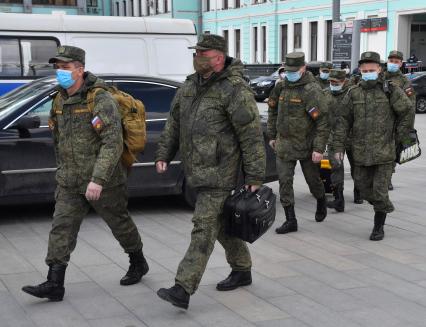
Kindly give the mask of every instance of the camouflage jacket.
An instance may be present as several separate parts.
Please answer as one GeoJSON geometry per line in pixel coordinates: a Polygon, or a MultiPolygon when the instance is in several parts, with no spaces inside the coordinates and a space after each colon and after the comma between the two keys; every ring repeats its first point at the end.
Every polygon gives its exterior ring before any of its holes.
{"type": "Polygon", "coordinates": [[[266,162],[265,157],[265,150],[258,109],[252,92],[242,77],[243,66],[240,60],[227,57],[225,67],[220,73],[216,73],[208,80],[202,81],[197,73],[188,76],[183,86],[178,90],[172,103],[171,112],[159,142],[155,161],[171,161],[179,149],[184,169],[185,176],[190,186],[197,188],[206,188],[229,189],[236,187],[239,170],[242,163],[245,174],[245,184],[261,185],[264,179],[266,162]]]}
{"type": "Polygon", "coordinates": [[[330,81],[321,79],[319,75],[318,74],[315,78],[318,84],[322,90],[323,90],[327,88],[329,88],[330,83],[328,82],[330,81]]]}
{"type": "Polygon", "coordinates": [[[111,94],[106,91],[99,91],[96,96],[94,109],[92,113],[87,104],[87,94],[90,89],[99,85],[103,85],[103,81],[87,71],[84,77],[84,85],[74,95],[68,96],[65,90],[60,87],[51,109],[49,125],[53,133],[58,169],[56,175],[56,179],[59,185],[84,193],[90,180],[106,188],[125,183],[127,173],[120,160],[123,149],[123,141],[121,120],[117,105],[111,94]]]}
{"type": "MultiPolygon", "coordinates": [[[[327,144],[329,148],[329,151],[334,152],[333,147],[332,149],[333,143],[333,136],[338,122],[338,118],[342,111],[343,111],[342,106],[342,101],[350,88],[348,80],[343,86],[342,90],[333,92],[329,89],[323,90],[327,99],[328,103],[327,103],[329,119],[329,124],[330,132],[327,144]]],[[[350,137],[348,137],[345,144],[345,149],[350,149],[350,137]]]]}
{"type": "Polygon", "coordinates": [[[384,78],[387,80],[391,81],[394,85],[396,85],[402,89],[406,94],[411,101],[412,102],[411,123],[410,125],[413,130],[414,126],[416,107],[416,95],[413,87],[412,86],[411,81],[400,71],[393,73],[386,71],[384,74],[384,78]]]}
{"type": "Polygon", "coordinates": [[[390,85],[389,92],[385,92],[383,88],[383,79],[375,81],[361,81],[358,85],[351,87],[342,102],[342,113],[339,118],[334,134],[333,141],[333,147],[336,152],[343,152],[345,141],[349,131],[352,129],[352,148],[355,164],[365,166],[369,166],[394,162],[396,153],[395,146],[395,141],[401,142],[407,137],[410,126],[410,114],[412,105],[405,93],[398,87],[390,85]]]}
{"type": "Polygon", "coordinates": [[[314,77],[310,72],[306,72],[298,82],[291,83],[286,80],[278,84],[271,92],[268,102],[268,138],[276,140],[276,148],[277,155],[288,160],[300,160],[310,158],[313,151],[323,153],[326,145],[329,134],[327,103],[324,93],[320,88],[314,77]]]}
{"type": "Polygon", "coordinates": [[[386,71],[384,74],[384,79],[390,81],[395,85],[403,89],[406,94],[412,102],[415,107],[416,97],[415,92],[413,88],[410,80],[400,71],[393,73],[386,71]]]}

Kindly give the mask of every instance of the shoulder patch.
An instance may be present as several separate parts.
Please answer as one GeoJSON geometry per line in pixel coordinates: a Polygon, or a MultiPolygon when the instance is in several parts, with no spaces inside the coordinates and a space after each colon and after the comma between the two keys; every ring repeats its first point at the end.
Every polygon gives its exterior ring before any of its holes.
{"type": "Polygon", "coordinates": [[[404,90],[407,96],[411,97],[414,93],[414,91],[412,87],[411,86],[409,87],[404,90]]]}
{"type": "Polygon", "coordinates": [[[313,120],[315,120],[319,117],[320,113],[319,109],[316,107],[314,107],[310,109],[309,108],[308,113],[313,120]]]}

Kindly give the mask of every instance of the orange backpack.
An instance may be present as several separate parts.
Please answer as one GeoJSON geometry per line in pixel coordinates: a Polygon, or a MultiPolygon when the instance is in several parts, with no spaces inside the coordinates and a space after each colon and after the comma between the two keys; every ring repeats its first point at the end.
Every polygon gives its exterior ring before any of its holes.
{"type": "Polygon", "coordinates": [[[119,111],[121,118],[123,133],[124,147],[121,159],[123,163],[126,167],[130,167],[133,163],[137,161],[137,155],[144,150],[147,137],[146,136],[145,108],[142,102],[134,98],[130,95],[121,91],[115,87],[109,86],[104,87],[100,86],[101,87],[96,87],[89,91],[87,95],[87,101],[88,107],[93,113],[94,109],[94,102],[97,92],[101,90],[105,90],[111,93],[114,98],[117,102],[119,107],[119,111]]]}

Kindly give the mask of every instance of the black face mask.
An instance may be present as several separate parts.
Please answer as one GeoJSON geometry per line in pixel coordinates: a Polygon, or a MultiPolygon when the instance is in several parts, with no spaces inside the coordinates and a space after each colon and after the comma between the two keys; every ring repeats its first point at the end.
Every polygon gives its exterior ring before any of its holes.
{"type": "Polygon", "coordinates": [[[210,63],[211,57],[209,57],[195,56],[193,59],[193,66],[196,72],[200,74],[200,75],[204,75],[212,71],[213,71],[213,69],[210,63]]]}

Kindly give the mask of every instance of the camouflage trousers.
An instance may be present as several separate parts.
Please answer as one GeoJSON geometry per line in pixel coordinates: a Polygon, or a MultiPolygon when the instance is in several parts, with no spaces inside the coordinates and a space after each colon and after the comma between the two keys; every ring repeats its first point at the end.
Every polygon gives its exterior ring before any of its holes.
{"type": "Polygon", "coordinates": [[[67,264],[70,259],[70,255],[76,246],[78,233],[83,219],[92,207],[99,214],[108,225],[114,236],[119,242],[126,253],[134,252],[142,249],[142,244],[140,236],[136,226],[130,216],[127,209],[127,185],[121,185],[112,188],[103,190],[99,201],[88,201],[84,194],[80,194],[59,186],[57,188],[55,196],[56,200],[55,209],[53,217],[52,228],[50,232],[48,246],[48,251],[46,259],[46,264],[67,264]]]}
{"type": "Polygon", "coordinates": [[[197,290],[215,243],[217,239],[225,250],[226,258],[233,271],[249,271],[251,268],[251,257],[246,243],[238,238],[227,236],[224,231],[224,223],[222,214],[224,202],[230,191],[199,191],[197,198],[194,215],[192,221],[194,226],[191,233],[191,241],[188,249],[178,268],[175,280],[176,284],[182,286],[189,294],[193,294],[197,290]]]}
{"type": "Polygon", "coordinates": [[[374,212],[382,212],[389,213],[394,211],[394,207],[388,196],[388,186],[391,180],[393,166],[393,162],[388,164],[384,164],[371,166],[360,166],[356,165],[354,173],[355,183],[359,189],[362,198],[366,200],[374,206],[374,212]]]}
{"type": "MultiPolygon", "coordinates": [[[[335,187],[339,184],[344,184],[344,163],[343,161],[339,161],[334,158],[334,152],[330,150],[329,154],[330,162],[332,168],[331,169],[331,177],[330,175],[332,186],[335,187]]],[[[351,151],[347,151],[346,153],[346,157],[347,157],[350,165],[350,169],[352,178],[354,178],[354,169],[355,165],[354,165],[352,153],[351,151]]]]}
{"type": "MultiPolygon", "coordinates": [[[[280,198],[281,203],[284,207],[295,204],[293,184],[295,168],[297,161],[286,161],[277,156],[276,161],[279,180],[280,198]]],[[[310,158],[309,159],[299,160],[305,179],[313,196],[317,199],[323,198],[325,195],[324,185],[320,177],[320,168],[319,164],[314,164],[310,158]]]]}

